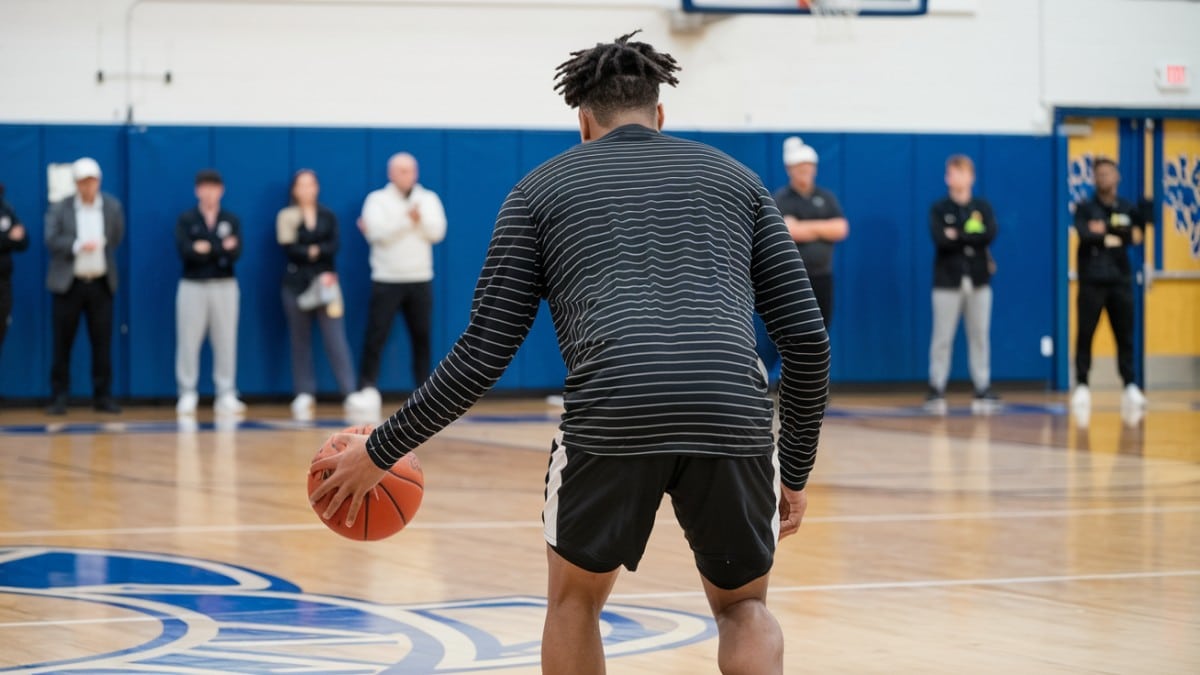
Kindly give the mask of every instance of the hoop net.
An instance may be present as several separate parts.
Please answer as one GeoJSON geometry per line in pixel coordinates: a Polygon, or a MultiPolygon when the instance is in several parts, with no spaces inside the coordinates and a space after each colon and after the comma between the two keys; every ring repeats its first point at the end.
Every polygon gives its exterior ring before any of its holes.
{"type": "Polygon", "coordinates": [[[854,19],[860,14],[862,7],[862,0],[798,0],[800,8],[808,10],[815,21],[816,37],[821,40],[849,40],[853,38],[854,19]]]}

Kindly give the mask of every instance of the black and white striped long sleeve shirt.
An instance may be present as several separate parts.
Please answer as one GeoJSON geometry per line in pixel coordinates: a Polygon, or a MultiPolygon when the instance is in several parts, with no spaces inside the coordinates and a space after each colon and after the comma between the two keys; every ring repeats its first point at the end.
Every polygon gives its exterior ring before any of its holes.
{"type": "Polygon", "coordinates": [[[561,429],[564,445],[590,453],[611,455],[668,454],[736,456],[761,455],[773,452],[772,404],[755,349],[754,311],[759,311],[783,358],[778,448],[783,482],[793,489],[803,489],[814,462],[828,385],[829,343],[801,258],[772,199],[754,173],[722,153],[702,144],[669,136],[632,124],[563,153],[530,173],[513,189],[501,209],[474,296],[469,325],[428,380],[369,439],[367,449],[377,466],[387,467],[462,415],[495,384],[528,334],[542,298],[547,299],[567,369],[561,429]]]}

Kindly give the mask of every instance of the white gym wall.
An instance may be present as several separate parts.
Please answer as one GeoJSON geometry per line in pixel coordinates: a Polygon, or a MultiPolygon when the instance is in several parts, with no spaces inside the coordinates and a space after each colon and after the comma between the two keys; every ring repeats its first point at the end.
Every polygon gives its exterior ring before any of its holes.
{"type": "Polygon", "coordinates": [[[691,32],[672,30],[672,0],[1,0],[0,5],[0,122],[108,122],[124,120],[130,102],[137,122],[536,128],[567,128],[575,121],[552,90],[553,69],[569,52],[641,27],[647,40],[676,56],[684,66],[681,88],[664,93],[671,127],[707,129],[809,129],[891,131],[1048,132],[1053,105],[1124,107],[1200,107],[1200,81],[1187,92],[1161,92],[1154,84],[1154,68],[1168,59],[1200,69],[1200,2],[1185,0],[930,0],[931,15],[914,19],[861,19],[846,27],[819,26],[812,18],[740,15],[691,32]]]}

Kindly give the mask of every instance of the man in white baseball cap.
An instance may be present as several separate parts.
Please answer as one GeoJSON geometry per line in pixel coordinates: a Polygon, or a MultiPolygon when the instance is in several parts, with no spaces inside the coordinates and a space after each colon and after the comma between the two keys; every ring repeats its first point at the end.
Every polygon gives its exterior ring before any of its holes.
{"type": "Polygon", "coordinates": [[[100,190],[102,174],[99,164],[91,157],[83,157],[72,163],[72,174],[76,184],[76,194],[51,205],[46,216],[45,240],[50,257],[46,284],[53,297],[53,363],[51,373],[52,401],[46,413],[56,415],[66,414],[70,385],[70,353],[81,317],[86,317],[92,357],[93,406],[97,411],[114,414],[121,412],[112,396],[111,346],[113,323],[113,301],[118,281],[115,252],[124,235],[124,216],[121,204],[115,197],[100,190]]]}

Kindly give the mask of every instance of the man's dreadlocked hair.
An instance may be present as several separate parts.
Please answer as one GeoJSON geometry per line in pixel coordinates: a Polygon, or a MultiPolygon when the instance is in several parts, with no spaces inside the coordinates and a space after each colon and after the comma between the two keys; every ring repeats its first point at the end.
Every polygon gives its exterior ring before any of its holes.
{"type": "Polygon", "coordinates": [[[681,68],[671,55],[658,52],[651,45],[641,42],[630,42],[630,38],[642,31],[638,30],[617,38],[613,43],[599,43],[591,49],[572,52],[569,60],[559,65],[556,71],[556,91],[560,90],[567,104],[572,108],[579,107],[589,110],[600,124],[608,124],[615,113],[625,110],[654,107],[658,102],[660,84],[665,83],[674,86],[679,82],[673,74],[681,68]]]}

